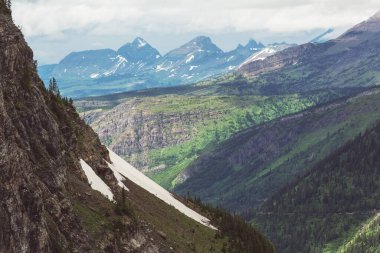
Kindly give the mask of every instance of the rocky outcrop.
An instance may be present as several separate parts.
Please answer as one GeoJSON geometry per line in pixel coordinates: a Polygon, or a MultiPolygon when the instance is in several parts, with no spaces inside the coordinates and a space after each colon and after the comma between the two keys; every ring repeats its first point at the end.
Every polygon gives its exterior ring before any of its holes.
{"type": "MultiPolygon", "coordinates": [[[[155,235],[142,225],[122,231],[111,228],[104,229],[102,234],[97,234],[87,226],[83,215],[91,211],[81,212],[77,210],[89,210],[95,206],[100,213],[112,212],[113,204],[96,192],[92,191],[80,167],[79,159],[83,159],[95,169],[97,173],[112,187],[116,187],[117,182],[105,161],[109,159],[107,150],[101,144],[97,135],[80,118],[73,107],[63,100],[45,89],[37,74],[32,51],[27,45],[20,31],[13,23],[10,13],[1,0],[0,5],[0,225],[0,252],[9,253],[45,252],[130,252],[137,249],[146,252],[168,252],[168,246],[156,245],[149,239],[155,235]],[[77,209],[77,205],[84,205],[81,209],[77,209]]],[[[125,215],[123,224],[130,224],[132,220],[125,215]]]]}

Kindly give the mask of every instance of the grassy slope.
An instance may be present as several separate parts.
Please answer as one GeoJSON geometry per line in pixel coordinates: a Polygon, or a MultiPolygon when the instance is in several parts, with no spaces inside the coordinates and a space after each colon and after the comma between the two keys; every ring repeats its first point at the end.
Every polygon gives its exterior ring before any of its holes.
{"type": "Polygon", "coordinates": [[[183,194],[189,193],[200,197],[205,201],[224,206],[226,208],[241,212],[258,205],[264,200],[295,179],[313,165],[322,159],[345,142],[374,124],[380,117],[380,94],[371,94],[346,101],[334,102],[333,104],[310,110],[288,120],[279,120],[251,128],[233,137],[229,140],[220,144],[217,148],[202,156],[190,166],[191,176],[189,180],[175,189],[178,193],[183,194]]]}
{"type": "MultiPolygon", "coordinates": [[[[116,212],[115,205],[109,202],[105,202],[103,196],[97,192],[87,193],[88,185],[69,174],[69,180],[72,187],[78,192],[85,192],[86,196],[79,194],[71,196],[74,203],[74,210],[80,218],[80,226],[82,226],[87,230],[89,238],[95,240],[99,237],[105,237],[111,231],[117,231],[120,233],[127,233],[138,230],[146,231],[150,231],[149,238],[159,244],[167,246],[167,252],[190,253],[196,252],[201,253],[222,252],[223,247],[228,247],[232,244],[228,236],[220,236],[218,231],[213,230],[202,225],[189,218],[151,194],[143,190],[128,179],[125,183],[128,187],[130,191],[126,193],[126,200],[129,205],[128,213],[122,214],[116,212]]],[[[258,234],[253,240],[257,240],[258,244],[271,245],[264,237],[258,234]]],[[[274,249],[269,249],[261,252],[264,253],[274,253],[274,249]]],[[[212,213],[204,213],[208,216],[212,216],[212,213]]],[[[191,208],[198,209],[196,205],[191,208]]]]}
{"type": "MultiPolygon", "coordinates": [[[[221,114],[219,118],[215,120],[206,120],[200,123],[191,126],[196,133],[192,139],[183,143],[157,150],[150,150],[151,165],[156,166],[160,164],[165,164],[167,168],[165,171],[153,174],[152,178],[166,188],[173,188],[178,182],[178,177],[195,158],[206,150],[215,146],[220,142],[228,138],[233,134],[246,128],[252,125],[267,121],[281,116],[299,111],[316,104],[313,98],[304,98],[301,96],[291,96],[274,97],[270,98],[264,97],[243,97],[238,99],[234,97],[225,99],[230,101],[222,106],[226,106],[225,113],[221,114]]],[[[221,107],[221,105],[206,102],[208,103],[197,103],[199,107],[206,108],[221,107]]],[[[177,113],[179,108],[186,111],[186,106],[182,107],[176,106],[177,113]]],[[[160,112],[166,112],[167,108],[159,108],[160,112]]],[[[172,113],[169,109],[167,113],[172,113]]]]}
{"type": "MultiPolygon", "coordinates": [[[[339,253],[354,253],[359,252],[376,253],[380,253],[380,213],[378,213],[373,217],[366,221],[363,225],[352,237],[347,240],[343,244],[337,251],[339,253]]],[[[324,251],[324,253],[330,253],[334,252],[328,246],[324,251]]]]}

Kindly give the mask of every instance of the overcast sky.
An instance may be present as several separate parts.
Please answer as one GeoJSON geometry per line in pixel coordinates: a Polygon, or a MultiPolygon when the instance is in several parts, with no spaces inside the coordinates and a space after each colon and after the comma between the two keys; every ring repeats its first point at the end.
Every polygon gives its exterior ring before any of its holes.
{"type": "Polygon", "coordinates": [[[215,43],[224,50],[230,50],[236,47],[238,43],[246,44],[250,37],[265,43],[288,41],[298,43],[307,42],[328,28],[335,28],[338,34],[355,24],[364,20],[380,10],[380,0],[374,0],[63,0],[13,0],[13,10],[15,22],[20,25],[28,41],[34,50],[36,59],[43,64],[57,62],[69,52],[89,49],[110,48],[115,49],[138,36],[143,37],[163,54],[169,50],[179,46],[198,35],[209,35],[215,43]]]}

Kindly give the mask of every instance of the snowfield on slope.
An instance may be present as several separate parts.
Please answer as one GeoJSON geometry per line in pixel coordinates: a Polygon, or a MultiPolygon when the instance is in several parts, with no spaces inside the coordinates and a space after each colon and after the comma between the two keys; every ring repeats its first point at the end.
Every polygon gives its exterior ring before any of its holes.
{"type": "Polygon", "coordinates": [[[194,220],[212,229],[216,229],[214,226],[210,225],[210,220],[191,209],[178,200],[170,193],[152,180],[139,171],[116,154],[112,150],[108,149],[110,157],[112,164],[108,164],[110,168],[133,182],[173,207],[182,213],[194,220]]]}
{"type": "Polygon", "coordinates": [[[95,172],[85,161],[81,159],[80,162],[82,168],[85,173],[85,174],[92,189],[93,189],[100,192],[101,193],[110,200],[113,201],[113,194],[111,190],[108,186],[95,172]]]}
{"type": "MultiPolygon", "coordinates": [[[[169,192],[149,178],[142,173],[112,151],[113,150],[108,149],[110,157],[112,163],[107,163],[110,169],[113,171],[114,175],[118,182],[118,186],[128,191],[130,191],[123,182],[126,177],[128,179],[155,196],[176,209],[190,218],[212,229],[216,230],[216,228],[210,224],[210,220],[188,207],[178,200],[169,192]]],[[[82,168],[85,173],[89,183],[92,189],[98,191],[111,201],[114,201],[114,196],[110,188],[95,172],[85,161],[81,159],[80,162],[82,168]]]]}

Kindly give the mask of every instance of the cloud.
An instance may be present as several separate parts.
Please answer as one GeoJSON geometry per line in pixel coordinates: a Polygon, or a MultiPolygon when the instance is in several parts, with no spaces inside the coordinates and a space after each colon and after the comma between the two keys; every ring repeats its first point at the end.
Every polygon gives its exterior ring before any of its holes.
{"type": "Polygon", "coordinates": [[[345,0],[257,0],[167,0],[64,0],[14,0],[14,15],[16,22],[22,26],[24,33],[28,36],[57,36],[68,31],[82,32],[99,35],[119,35],[123,33],[155,32],[170,33],[187,33],[191,32],[220,33],[228,30],[241,32],[256,31],[277,32],[281,33],[303,31],[321,28],[328,28],[332,26],[348,27],[366,18],[375,12],[380,6],[377,0],[345,0]]]}
{"type": "Polygon", "coordinates": [[[116,48],[137,36],[142,36],[164,53],[188,41],[197,35],[204,35],[211,36],[222,49],[229,50],[236,47],[238,43],[245,43],[250,37],[269,43],[283,41],[302,43],[311,39],[323,30],[332,27],[340,32],[367,18],[380,9],[380,2],[375,0],[227,0],[74,0],[13,0],[13,14],[15,22],[20,25],[38,60],[43,63],[55,63],[71,52],[87,49],[98,49],[102,47],[116,48]]]}

